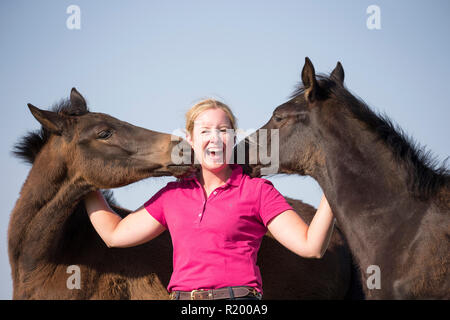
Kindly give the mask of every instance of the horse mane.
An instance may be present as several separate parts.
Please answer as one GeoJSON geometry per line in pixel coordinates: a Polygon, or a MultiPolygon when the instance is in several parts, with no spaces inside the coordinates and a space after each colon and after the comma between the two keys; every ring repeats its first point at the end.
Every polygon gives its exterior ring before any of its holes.
{"type": "MultiPolygon", "coordinates": [[[[435,195],[440,191],[442,187],[448,186],[450,181],[450,172],[447,166],[447,158],[441,164],[431,151],[427,150],[404,132],[402,128],[391,120],[386,113],[378,113],[374,111],[361,99],[356,97],[346,89],[344,85],[335,80],[329,76],[321,74],[316,76],[318,81],[320,94],[324,97],[332,96],[342,102],[347,109],[354,118],[362,122],[391,150],[397,163],[404,165],[410,176],[410,188],[413,195],[421,199],[427,199],[435,195]]],[[[302,85],[298,85],[290,98],[296,97],[304,93],[305,89],[302,85]]]]}
{"type": "MultiPolygon", "coordinates": [[[[21,138],[19,140],[13,147],[13,155],[26,162],[26,163],[33,164],[36,157],[42,148],[47,142],[51,135],[49,131],[42,126],[39,130],[30,131],[21,138]]],[[[62,115],[71,116],[79,116],[87,113],[90,111],[87,109],[82,109],[76,106],[72,106],[69,99],[62,99],[51,107],[49,111],[55,112],[62,115]]]]}

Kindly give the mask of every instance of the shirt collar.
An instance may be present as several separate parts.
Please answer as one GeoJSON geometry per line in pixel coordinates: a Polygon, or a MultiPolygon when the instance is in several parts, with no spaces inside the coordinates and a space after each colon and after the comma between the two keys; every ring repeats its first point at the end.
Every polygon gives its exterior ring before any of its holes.
{"type": "Polygon", "coordinates": [[[239,186],[242,178],[243,172],[242,168],[240,165],[236,164],[231,164],[230,166],[232,170],[232,173],[230,177],[227,181],[226,184],[228,184],[234,186],[239,186]]]}

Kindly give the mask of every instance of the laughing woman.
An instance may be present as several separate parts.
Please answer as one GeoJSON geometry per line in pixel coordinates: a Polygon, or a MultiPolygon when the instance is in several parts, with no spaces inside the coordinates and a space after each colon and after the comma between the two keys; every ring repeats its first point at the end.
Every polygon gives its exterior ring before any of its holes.
{"type": "Polygon", "coordinates": [[[320,258],[325,252],[333,230],[334,220],[330,206],[324,196],[314,217],[309,226],[297,215],[269,180],[258,178],[252,178],[244,174],[240,166],[228,164],[234,142],[235,118],[228,106],[212,98],[196,103],[186,114],[186,139],[193,148],[195,156],[201,167],[194,175],[175,182],[170,182],[137,210],[122,219],[112,211],[99,191],[88,194],[85,199],[86,208],[93,226],[108,247],[130,247],[150,241],[168,228],[173,242],[173,271],[168,288],[172,299],[261,299],[263,293],[261,275],[256,264],[258,251],[264,234],[269,230],[276,240],[294,253],[307,258],[320,258]]]}

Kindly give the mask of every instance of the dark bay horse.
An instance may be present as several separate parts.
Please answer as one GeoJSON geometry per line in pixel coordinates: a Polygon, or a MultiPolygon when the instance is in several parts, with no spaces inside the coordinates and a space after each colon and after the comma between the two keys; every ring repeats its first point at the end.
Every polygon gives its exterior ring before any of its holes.
{"type": "MultiPolygon", "coordinates": [[[[263,238],[258,255],[258,264],[261,271],[264,293],[264,299],[310,300],[315,299],[354,299],[360,297],[359,283],[351,278],[355,276],[350,249],[339,227],[336,226],[331,238],[327,251],[321,259],[309,259],[301,257],[289,251],[273,238],[269,232],[263,238]]],[[[294,210],[306,223],[310,223],[316,212],[315,208],[301,201],[285,197],[294,210]]]]}
{"type": "MultiPolygon", "coordinates": [[[[261,129],[278,129],[279,141],[279,173],[309,175],[318,181],[326,196],[349,245],[358,267],[362,286],[366,297],[372,299],[450,299],[450,203],[449,172],[445,165],[438,166],[428,153],[419,147],[386,117],[376,114],[363,102],[350,93],[344,86],[344,71],[340,62],[329,76],[315,74],[314,66],[307,57],[301,76],[303,84],[295,91],[290,100],[275,109],[271,118],[261,129]]],[[[250,165],[252,174],[259,175],[263,164],[250,165]]],[[[270,137],[268,133],[267,150],[271,149],[270,137]]]]}
{"type": "MultiPolygon", "coordinates": [[[[42,126],[41,131],[31,133],[22,139],[15,149],[15,154],[33,164],[11,215],[8,233],[8,245],[13,283],[13,299],[109,299],[131,297],[155,299],[168,297],[162,282],[168,281],[171,257],[170,239],[163,236],[148,246],[126,250],[106,249],[92,227],[85,211],[82,199],[88,192],[98,189],[119,187],[151,176],[178,175],[188,171],[191,166],[176,166],[171,159],[172,148],[177,144],[170,135],[137,127],[104,114],[89,112],[84,98],[73,88],[69,99],[55,106],[53,111],[41,110],[29,104],[30,111],[42,126]],[[71,266],[78,266],[81,279],[81,289],[69,289],[66,282],[70,275],[71,266]],[[134,268],[128,268],[132,262],[134,268]]],[[[124,210],[114,207],[118,213],[127,214],[124,210]]]]}
{"type": "MultiPolygon", "coordinates": [[[[126,249],[107,248],[92,226],[86,213],[82,198],[91,190],[112,188],[124,185],[149,177],[165,175],[179,176],[191,170],[191,166],[176,166],[171,163],[170,151],[174,146],[170,135],[139,128],[104,114],[90,112],[83,97],[73,88],[69,99],[55,106],[52,111],[41,110],[30,105],[31,112],[42,125],[41,130],[27,135],[16,145],[15,154],[32,165],[10,219],[8,238],[9,255],[12,272],[14,299],[168,299],[166,288],[172,272],[172,247],[169,233],[165,232],[146,244],[126,249]],[[78,268],[80,287],[69,286],[74,266],[78,268]]],[[[342,299],[348,292],[350,280],[350,255],[348,247],[340,232],[335,232],[327,252],[322,259],[304,259],[288,251],[269,235],[264,237],[258,257],[264,284],[265,299],[342,299]]],[[[315,212],[314,208],[298,200],[287,199],[305,221],[309,222],[315,212]]],[[[131,211],[118,207],[109,191],[105,196],[112,209],[124,218],[131,211]]]]}

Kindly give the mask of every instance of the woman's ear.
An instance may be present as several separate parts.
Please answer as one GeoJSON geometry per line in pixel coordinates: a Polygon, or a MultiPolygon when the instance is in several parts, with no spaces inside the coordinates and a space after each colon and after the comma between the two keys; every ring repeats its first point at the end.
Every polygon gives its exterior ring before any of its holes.
{"type": "Polygon", "coordinates": [[[192,148],[193,148],[193,144],[192,137],[190,133],[190,132],[187,131],[186,134],[186,141],[189,143],[192,148]]]}

